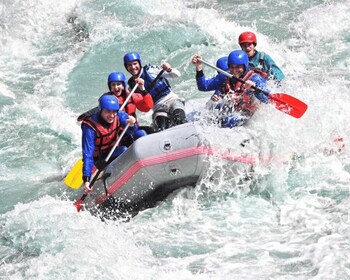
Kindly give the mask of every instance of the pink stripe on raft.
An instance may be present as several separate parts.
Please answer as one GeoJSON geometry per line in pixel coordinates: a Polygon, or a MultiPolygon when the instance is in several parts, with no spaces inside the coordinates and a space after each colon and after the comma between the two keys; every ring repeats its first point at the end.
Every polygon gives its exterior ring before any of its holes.
{"type": "Polygon", "coordinates": [[[109,194],[112,194],[116,191],[123,185],[136,173],[143,167],[151,166],[192,156],[197,155],[203,154],[212,155],[220,157],[224,159],[250,164],[255,164],[255,161],[250,157],[238,156],[234,156],[231,152],[215,150],[210,147],[206,146],[200,146],[198,147],[193,147],[169,153],[153,156],[148,158],[142,159],[136,162],[119,178],[112,184],[108,190],[109,194]]]}
{"type": "MultiPolygon", "coordinates": [[[[253,157],[241,155],[234,155],[233,152],[228,151],[224,151],[207,146],[198,146],[167,153],[161,154],[142,159],[136,162],[120,177],[112,184],[108,190],[108,194],[112,195],[121,187],[127,182],[129,181],[131,177],[144,167],[151,166],[168,162],[192,156],[204,154],[219,157],[223,159],[254,165],[256,161],[253,157]]],[[[96,204],[100,204],[106,199],[106,195],[101,195],[95,199],[96,204]]]]}

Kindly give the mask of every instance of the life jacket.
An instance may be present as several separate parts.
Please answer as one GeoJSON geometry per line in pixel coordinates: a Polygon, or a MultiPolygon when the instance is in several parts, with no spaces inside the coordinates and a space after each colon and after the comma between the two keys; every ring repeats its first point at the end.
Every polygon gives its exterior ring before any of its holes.
{"type": "MultiPolygon", "coordinates": [[[[166,78],[162,77],[159,78],[155,85],[152,84],[156,77],[152,76],[148,71],[150,68],[155,66],[147,65],[143,67],[143,71],[141,77],[145,82],[145,84],[144,84],[146,92],[149,92],[152,96],[153,100],[155,103],[160,99],[165,96],[170,92],[171,87],[169,82],[166,78]]],[[[129,87],[132,88],[134,87],[136,83],[134,79],[130,78],[128,82],[129,87]]]]}
{"type": "Polygon", "coordinates": [[[265,67],[264,57],[265,53],[264,52],[260,52],[259,61],[259,63],[257,67],[254,67],[254,65],[250,63],[249,64],[249,68],[254,71],[255,71],[255,73],[259,74],[264,78],[266,79],[268,75],[269,74],[264,71],[265,67]]]}
{"type": "MultiPolygon", "coordinates": [[[[246,89],[242,86],[242,82],[237,81],[233,84],[233,79],[227,78],[225,83],[221,91],[224,94],[232,94],[230,101],[223,110],[227,110],[230,112],[234,112],[232,111],[246,113],[250,115],[254,113],[256,109],[256,105],[254,103],[254,98],[250,96],[246,93],[246,89]]],[[[242,79],[244,81],[248,80],[255,74],[255,70],[249,70],[242,79]]]]}
{"type": "Polygon", "coordinates": [[[109,127],[105,127],[100,123],[94,120],[92,116],[88,116],[82,120],[82,124],[83,123],[89,126],[94,130],[96,134],[95,143],[95,148],[93,156],[95,160],[100,158],[100,157],[108,152],[110,148],[112,148],[116,142],[118,138],[118,133],[117,128],[121,127],[120,126],[120,121],[118,117],[116,117],[114,121],[109,127]]]}
{"type": "MultiPolygon", "coordinates": [[[[132,116],[136,118],[136,106],[132,100],[132,96],[128,101],[125,107],[124,106],[124,110],[127,114],[132,116]]],[[[126,98],[124,96],[121,96],[117,97],[120,105],[121,107],[123,103],[124,104],[126,98]]]]}

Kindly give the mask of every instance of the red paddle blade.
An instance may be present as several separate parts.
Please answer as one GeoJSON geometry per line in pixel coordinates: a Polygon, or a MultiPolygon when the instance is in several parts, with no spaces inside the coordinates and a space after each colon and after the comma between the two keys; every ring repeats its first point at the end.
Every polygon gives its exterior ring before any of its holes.
{"type": "Polygon", "coordinates": [[[308,105],[296,98],[287,94],[281,93],[277,93],[273,94],[269,94],[270,102],[279,110],[296,118],[300,118],[304,114],[308,107],[308,105]]]}
{"type": "Polygon", "coordinates": [[[76,208],[79,213],[83,208],[84,202],[83,200],[79,200],[75,202],[74,205],[76,208]]]}

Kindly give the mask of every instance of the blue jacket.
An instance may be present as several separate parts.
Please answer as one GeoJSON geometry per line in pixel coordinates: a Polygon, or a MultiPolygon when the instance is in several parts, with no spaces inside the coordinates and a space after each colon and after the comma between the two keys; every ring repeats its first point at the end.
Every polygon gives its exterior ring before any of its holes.
{"type": "Polygon", "coordinates": [[[281,70],[276,64],[272,58],[267,54],[266,53],[257,51],[254,56],[249,58],[249,66],[253,68],[261,69],[262,70],[266,73],[268,74],[268,78],[272,78],[277,81],[282,81],[285,77],[285,76],[281,70]]]}
{"type": "Polygon", "coordinates": [[[205,76],[203,72],[201,71],[199,72],[197,72],[196,79],[197,87],[199,91],[210,91],[215,90],[215,93],[220,95],[222,86],[225,84],[227,78],[224,74],[220,73],[213,77],[207,80],[206,81],[205,76]]]}
{"type": "MultiPolygon", "coordinates": [[[[96,132],[88,125],[83,123],[81,127],[82,131],[82,146],[83,168],[83,176],[91,177],[92,171],[94,164],[94,160],[93,155],[95,148],[95,144],[96,132]]],[[[118,116],[120,121],[121,127],[125,127],[127,124],[126,120],[129,115],[122,111],[118,111],[118,116]]],[[[130,127],[126,133],[127,134],[131,135],[139,129],[135,123],[134,127],[130,127]]],[[[91,116],[94,120],[101,123],[100,118],[100,112],[99,112],[91,116]]],[[[103,125],[106,127],[109,125],[107,123],[103,125]]]]}

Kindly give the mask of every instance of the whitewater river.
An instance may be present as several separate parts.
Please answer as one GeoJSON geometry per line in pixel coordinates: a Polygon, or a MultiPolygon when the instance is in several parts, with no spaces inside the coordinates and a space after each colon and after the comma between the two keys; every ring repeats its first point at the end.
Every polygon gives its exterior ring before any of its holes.
{"type": "MultiPolygon", "coordinates": [[[[0,8],[0,279],[262,279],[350,279],[350,129],[350,0],[273,1],[185,0],[114,0],[1,0],[0,8]],[[182,73],[181,77],[171,81],[173,90],[187,101],[189,111],[207,100],[211,93],[198,92],[195,81],[195,69],[191,62],[191,55],[201,53],[204,59],[213,63],[220,57],[239,47],[237,41],[239,34],[248,30],[255,32],[258,38],[257,49],[269,53],[284,72],[287,78],[281,89],[269,84],[272,93],[287,93],[307,103],[309,107],[303,118],[296,119],[268,105],[262,105],[247,127],[256,137],[261,158],[254,171],[252,183],[242,188],[235,185],[230,178],[212,182],[204,177],[197,187],[180,190],[154,208],[143,211],[129,222],[113,221],[105,223],[86,212],[78,213],[72,203],[81,196],[81,190],[73,190],[65,186],[63,179],[81,154],[81,130],[75,119],[81,113],[97,105],[97,98],[107,90],[107,75],[113,71],[125,71],[122,58],[127,51],[139,51],[145,63],[159,64],[165,60],[182,73]]],[[[211,136],[209,128],[208,135],[229,145],[229,129],[211,136]]],[[[142,123],[149,123],[151,114],[139,114],[142,123]]],[[[205,66],[207,77],[215,75],[215,71],[205,66]]]]}

